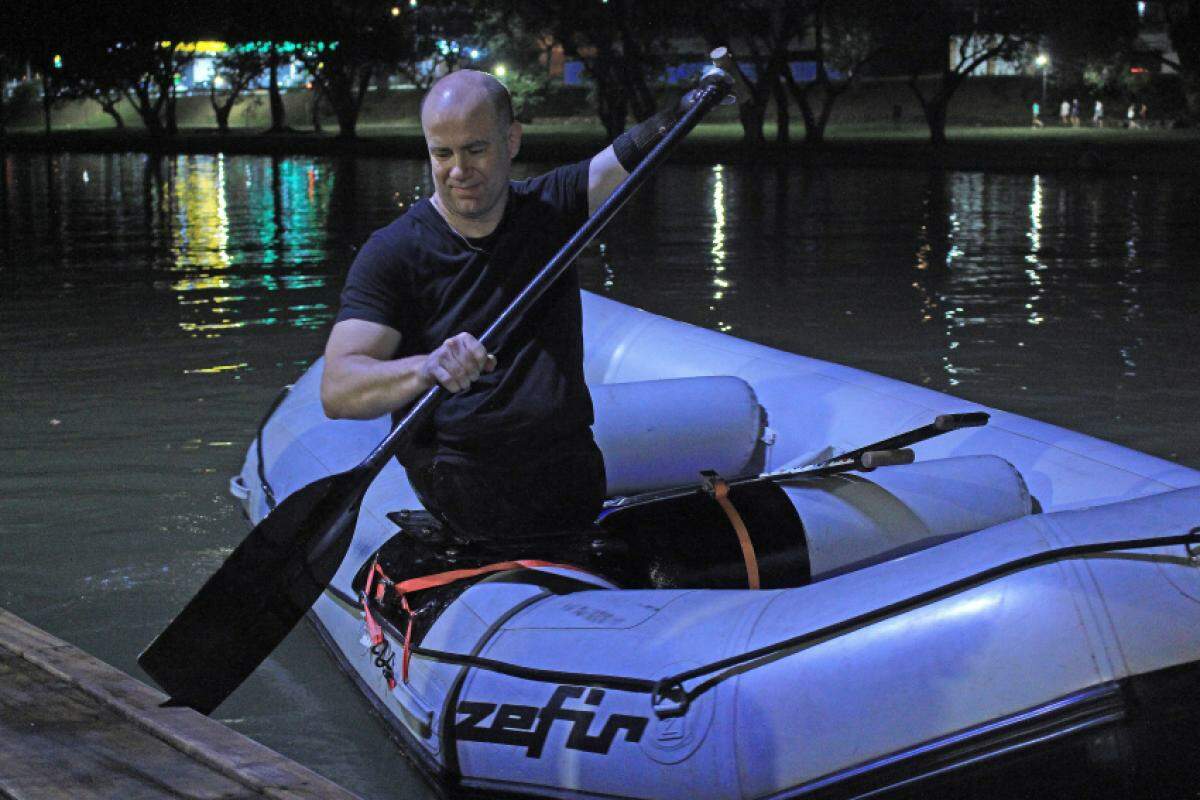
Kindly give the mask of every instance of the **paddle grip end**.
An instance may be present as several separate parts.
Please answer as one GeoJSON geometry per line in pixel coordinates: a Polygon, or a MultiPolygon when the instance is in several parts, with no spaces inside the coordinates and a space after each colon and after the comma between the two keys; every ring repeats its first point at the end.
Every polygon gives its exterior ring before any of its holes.
{"type": "Polygon", "coordinates": [[[865,469],[874,469],[878,467],[902,465],[913,463],[915,456],[913,450],[906,448],[898,449],[871,451],[864,453],[861,457],[860,462],[865,469]]]}
{"type": "Polygon", "coordinates": [[[714,66],[723,72],[730,80],[730,93],[739,105],[750,99],[749,88],[745,83],[728,48],[723,46],[719,46],[710,52],[710,58],[714,66]]]}

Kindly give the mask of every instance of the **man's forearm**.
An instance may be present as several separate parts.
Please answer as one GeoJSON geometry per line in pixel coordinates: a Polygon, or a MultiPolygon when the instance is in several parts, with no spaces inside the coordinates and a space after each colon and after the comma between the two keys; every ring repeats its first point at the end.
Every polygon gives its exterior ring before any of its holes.
{"type": "Polygon", "coordinates": [[[427,356],[418,355],[392,360],[380,360],[364,355],[354,354],[326,361],[321,387],[321,400],[326,415],[335,419],[370,419],[393,412],[410,404],[433,385],[423,376],[421,368],[427,356]]]}

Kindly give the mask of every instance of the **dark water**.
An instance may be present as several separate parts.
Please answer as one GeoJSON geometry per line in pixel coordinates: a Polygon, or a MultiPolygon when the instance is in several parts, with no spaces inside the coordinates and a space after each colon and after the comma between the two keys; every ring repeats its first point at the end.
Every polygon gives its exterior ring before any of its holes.
{"type": "MultiPolygon", "coordinates": [[[[429,186],[419,163],[358,160],[70,155],[6,157],[0,167],[0,605],[136,675],[136,655],[247,531],[226,490],[267,404],[320,352],[345,270],[363,239],[429,186]]],[[[666,167],[580,261],[585,287],[670,316],[789,350],[836,360],[1060,424],[1200,468],[1194,310],[1200,307],[1200,187],[1184,176],[1002,175],[841,169],[666,167]]],[[[368,797],[421,796],[425,792],[310,631],[301,628],[216,716],[368,797]]]]}

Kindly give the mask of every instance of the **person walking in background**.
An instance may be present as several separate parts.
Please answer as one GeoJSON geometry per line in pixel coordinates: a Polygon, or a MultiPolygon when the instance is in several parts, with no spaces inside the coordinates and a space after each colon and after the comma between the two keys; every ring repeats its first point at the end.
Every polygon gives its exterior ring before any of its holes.
{"type": "Polygon", "coordinates": [[[1070,120],[1072,127],[1079,127],[1081,123],[1080,116],[1080,102],[1078,98],[1074,98],[1071,103],[1070,120]]]}
{"type": "Polygon", "coordinates": [[[1134,129],[1139,127],[1136,117],[1136,104],[1132,103],[1128,107],[1126,116],[1127,118],[1127,127],[1130,129],[1134,129]]]}
{"type": "Polygon", "coordinates": [[[1070,124],[1071,118],[1071,105],[1069,101],[1064,98],[1060,106],[1060,119],[1061,125],[1065,127],[1070,124]]]}
{"type": "Polygon", "coordinates": [[[1040,112],[1041,110],[1039,102],[1034,101],[1032,105],[1032,127],[1037,128],[1043,128],[1043,123],[1040,118],[1040,112]]]}
{"type": "Polygon", "coordinates": [[[1098,127],[1103,127],[1103,121],[1104,111],[1102,101],[1098,98],[1095,102],[1094,107],[1092,121],[1093,126],[1098,127]]]}
{"type": "Polygon", "coordinates": [[[1140,107],[1139,114],[1142,128],[1148,127],[1148,108],[1146,103],[1142,103],[1140,107]]]}

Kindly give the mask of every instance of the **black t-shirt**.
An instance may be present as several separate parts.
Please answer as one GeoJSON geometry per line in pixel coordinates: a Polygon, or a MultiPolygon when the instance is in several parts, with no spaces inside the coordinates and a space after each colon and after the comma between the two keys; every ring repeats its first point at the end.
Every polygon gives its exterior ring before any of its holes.
{"type": "MultiPolygon", "coordinates": [[[[402,334],[397,357],[431,352],[449,337],[464,331],[478,337],[587,218],[588,160],[531,179],[511,182],[504,216],[494,233],[470,243],[449,226],[428,198],[418,202],[394,222],[372,234],[352,263],[341,297],[337,320],[361,319],[389,326],[402,334]]],[[[591,401],[583,376],[583,348],[578,276],[573,266],[548,290],[502,345],[494,350],[499,362],[495,372],[484,374],[464,392],[452,395],[436,410],[432,430],[419,444],[436,444],[437,452],[489,459],[504,458],[515,451],[539,449],[558,439],[585,434],[594,420],[591,401]]]]}

